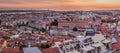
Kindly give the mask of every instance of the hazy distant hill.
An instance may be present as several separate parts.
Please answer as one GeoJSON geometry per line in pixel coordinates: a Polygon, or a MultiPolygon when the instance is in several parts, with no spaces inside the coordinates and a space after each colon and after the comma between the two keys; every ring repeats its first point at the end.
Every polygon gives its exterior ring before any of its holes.
{"type": "Polygon", "coordinates": [[[48,12],[50,10],[0,10],[0,13],[12,12],[48,12]]]}

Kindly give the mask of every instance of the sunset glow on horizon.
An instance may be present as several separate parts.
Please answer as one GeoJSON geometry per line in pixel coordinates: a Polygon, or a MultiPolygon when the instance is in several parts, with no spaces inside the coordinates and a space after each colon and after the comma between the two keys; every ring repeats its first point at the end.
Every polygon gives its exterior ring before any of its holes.
{"type": "Polygon", "coordinates": [[[0,9],[47,9],[62,10],[71,10],[86,9],[120,9],[120,0],[0,0],[0,9]]]}

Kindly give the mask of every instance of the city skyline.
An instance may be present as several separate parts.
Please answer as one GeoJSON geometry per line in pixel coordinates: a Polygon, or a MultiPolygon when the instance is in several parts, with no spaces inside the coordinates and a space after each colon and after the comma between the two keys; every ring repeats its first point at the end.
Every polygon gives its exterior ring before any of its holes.
{"type": "Polygon", "coordinates": [[[104,10],[109,9],[120,9],[120,4],[119,6],[120,0],[0,0],[0,9],[45,9],[60,10],[77,10],[84,9],[88,10],[95,9],[93,10],[99,9],[97,10],[103,9],[101,10],[106,9],[104,10]]]}

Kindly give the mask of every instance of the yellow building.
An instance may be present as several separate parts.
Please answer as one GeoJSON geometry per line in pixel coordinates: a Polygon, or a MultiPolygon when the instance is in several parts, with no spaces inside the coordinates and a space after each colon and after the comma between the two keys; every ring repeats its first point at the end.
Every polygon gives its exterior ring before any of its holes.
{"type": "Polygon", "coordinates": [[[8,41],[4,40],[2,47],[5,48],[7,47],[7,42],[8,41]]]}

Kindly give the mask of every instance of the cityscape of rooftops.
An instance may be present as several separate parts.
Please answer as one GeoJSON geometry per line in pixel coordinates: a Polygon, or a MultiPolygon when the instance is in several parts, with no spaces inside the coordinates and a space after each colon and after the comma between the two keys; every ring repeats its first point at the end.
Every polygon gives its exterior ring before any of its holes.
{"type": "Polygon", "coordinates": [[[120,53],[120,0],[0,0],[0,53],[120,53]]]}

